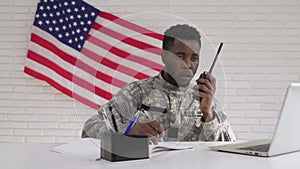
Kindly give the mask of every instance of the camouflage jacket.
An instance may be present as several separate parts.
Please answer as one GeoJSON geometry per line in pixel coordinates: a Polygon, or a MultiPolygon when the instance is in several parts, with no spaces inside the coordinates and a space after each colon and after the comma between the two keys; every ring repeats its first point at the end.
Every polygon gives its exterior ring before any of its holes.
{"type": "MultiPolygon", "coordinates": [[[[166,133],[172,132],[172,134],[166,134],[164,140],[189,141],[235,141],[235,136],[231,129],[226,115],[220,108],[216,100],[213,101],[212,111],[214,112],[215,118],[209,122],[203,122],[202,117],[203,115],[199,107],[199,101],[193,98],[192,94],[193,90],[192,87],[183,88],[172,85],[164,80],[160,74],[157,76],[152,77],[139,81],[133,82],[124,87],[106,104],[99,109],[97,114],[89,118],[86,122],[82,133],[82,137],[91,137],[101,139],[102,133],[109,130],[103,119],[103,111],[104,109],[110,122],[113,127],[111,118],[113,113],[119,130],[121,133],[126,129],[130,121],[136,112],[141,110],[143,108],[150,114],[151,118],[160,121],[164,128],[166,133]]],[[[144,113],[140,112],[140,115],[136,123],[141,123],[147,121],[147,118],[144,113]]]]}

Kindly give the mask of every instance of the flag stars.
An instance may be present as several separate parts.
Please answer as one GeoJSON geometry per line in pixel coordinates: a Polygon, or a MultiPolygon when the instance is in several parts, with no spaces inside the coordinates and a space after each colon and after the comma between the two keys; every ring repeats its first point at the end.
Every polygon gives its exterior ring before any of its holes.
{"type": "Polygon", "coordinates": [[[36,15],[35,16],[35,25],[43,29],[49,33],[54,36],[62,42],[72,47],[77,50],[81,50],[83,43],[88,32],[93,24],[94,18],[97,17],[98,11],[96,10],[90,10],[90,6],[85,6],[85,4],[78,4],[76,0],[64,0],[60,1],[56,0],[36,0],[42,2],[38,6],[36,15]]]}
{"type": "Polygon", "coordinates": [[[58,3],[59,7],[62,7],[62,4],[60,3],[58,3]]]}

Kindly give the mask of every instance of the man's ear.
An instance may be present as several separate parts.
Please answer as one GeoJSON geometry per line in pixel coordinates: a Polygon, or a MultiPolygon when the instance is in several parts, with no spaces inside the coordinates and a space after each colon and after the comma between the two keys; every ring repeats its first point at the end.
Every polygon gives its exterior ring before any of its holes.
{"type": "Polygon", "coordinates": [[[165,66],[167,59],[168,55],[167,57],[167,51],[163,50],[162,53],[162,61],[165,66]]]}

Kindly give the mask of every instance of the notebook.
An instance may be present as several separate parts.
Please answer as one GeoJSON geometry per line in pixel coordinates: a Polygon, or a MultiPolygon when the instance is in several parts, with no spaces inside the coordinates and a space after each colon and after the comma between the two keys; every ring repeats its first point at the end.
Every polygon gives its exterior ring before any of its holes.
{"type": "Polygon", "coordinates": [[[160,142],[156,145],[149,145],[149,152],[153,153],[152,154],[157,152],[166,151],[171,151],[182,150],[193,149],[193,146],[189,145],[190,144],[185,144],[181,142],[160,142]]]}
{"type": "Polygon", "coordinates": [[[246,142],[240,143],[235,143],[217,146],[210,147],[210,149],[218,151],[230,152],[242,154],[246,154],[250,155],[268,157],[288,153],[298,151],[300,150],[300,139],[299,128],[300,122],[299,124],[300,114],[300,84],[293,83],[289,85],[289,86],[286,92],[284,100],[276,127],[275,132],[272,139],[268,139],[254,140],[246,142]]]}
{"type": "MultiPolygon", "coordinates": [[[[101,155],[100,146],[101,146],[100,141],[99,139],[88,138],[84,138],[82,139],[78,139],[65,144],[60,145],[52,149],[51,151],[71,156],[76,156],[83,159],[94,160],[99,160],[101,155]]],[[[149,145],[149,151],[151,156],[155,153],[161,152],[164,151],[171,151],[193,149],[193,146],[189,144],[185,143],[177,142],[160,142],[156,145],[149,145]]]]}

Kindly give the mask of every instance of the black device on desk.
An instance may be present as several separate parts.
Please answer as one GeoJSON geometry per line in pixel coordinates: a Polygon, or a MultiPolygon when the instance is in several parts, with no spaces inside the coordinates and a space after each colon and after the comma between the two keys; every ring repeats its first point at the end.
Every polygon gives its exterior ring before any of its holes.
{"type": "Polygon", "coordinates": [[[101,158],[112,162],[123,161],[134,160],[145,159],[149,158],[149,147],[148,149],[149,143],[148,138],[147,136],[135,135],[124,135],[120,133],[114,133],[108,132],[103,134],[103,137],[101,141],[101,158]]]}
{"type": "MultiPolygon", "coordinates": [[[[222,48],[223,44],[222,42],[221,42],[218,49],[213,62],[209,70],[210,75],[212,72],[218,57],[222,48]]],[[[204,72],[200,74],[199,79],[206,79],[210,82],[211,82],[209,78],[208,78],[204,72]]],[[[201,103],[202,98],[200,97],[194,96],[194,99],[199,100],[201,103]]],[[[198,83],[196,84],[200,84],[202,83],[198,83]]],[[[200,88],[199,91],[201,92],[200,88]]]]}
{"type": "Polygon", "coordinates": [[[109,106],[109,111],[110,109],[113,124],[113,128],[110,123],[109,121],[108,123],[107,115],[105,112],[105,109],[103,109],[103,113],[105,113],[104,119],[105,120],[107,121],[106,124],[109,131],[102,134],[101,145],[101,158],[112,162],[132,160],[145,159],[149,158],[148,138],[147,136],[135,135],[128,135],[128,132],[135,123],[137,116],[138,118],[138,113],[135,115],[130,124],[124,133],[124,134],[119,133],[118,127],[114,115],[112,106],[109,106]]]}

